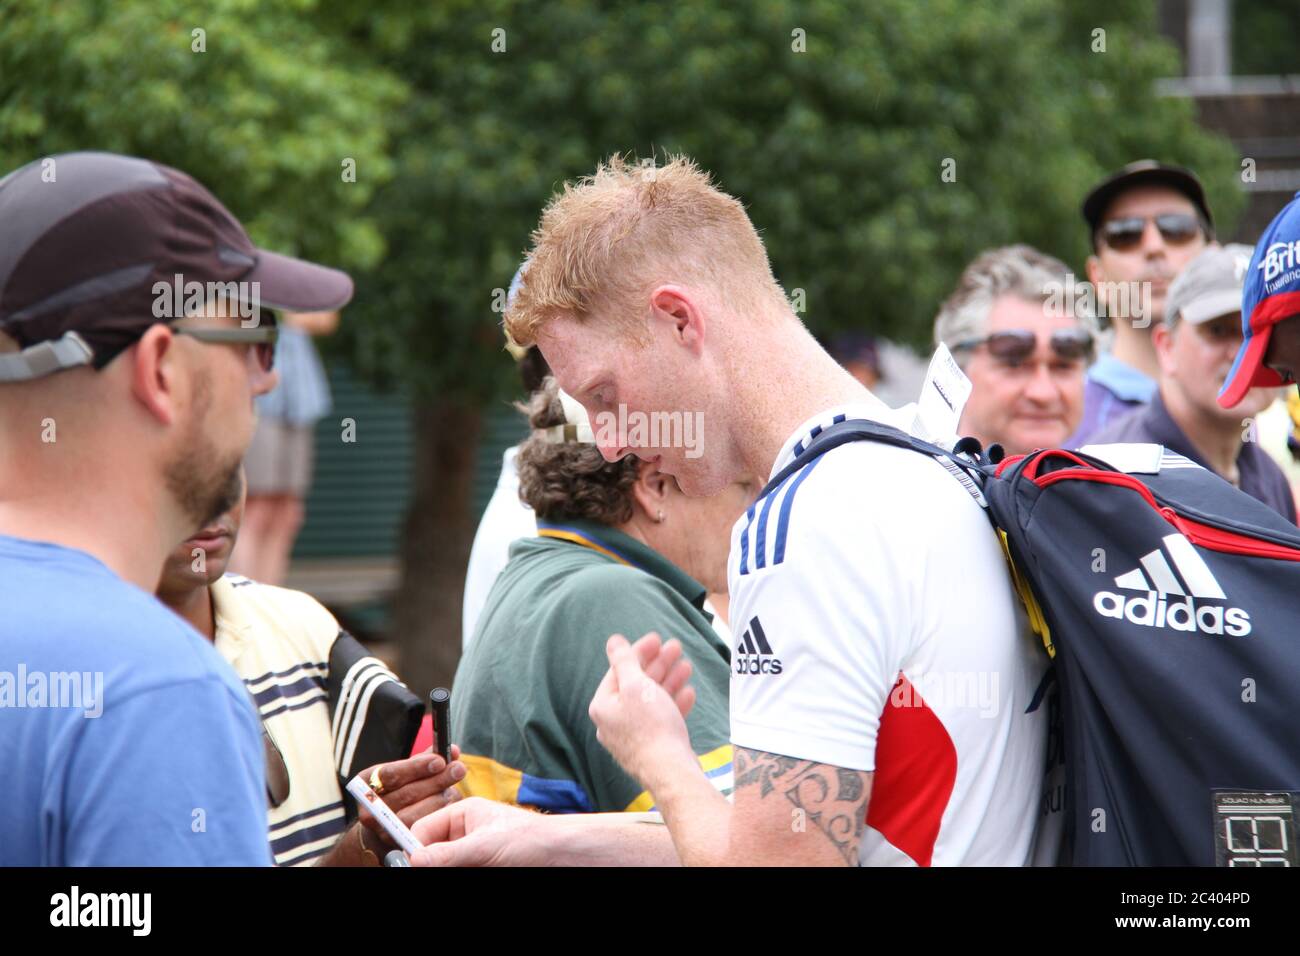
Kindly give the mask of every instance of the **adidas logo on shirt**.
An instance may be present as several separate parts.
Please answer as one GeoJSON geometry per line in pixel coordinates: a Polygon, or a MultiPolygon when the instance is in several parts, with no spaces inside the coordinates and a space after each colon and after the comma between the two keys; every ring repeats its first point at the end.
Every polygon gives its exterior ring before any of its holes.
{"type": "Polygon", "coordinates": [[[1140,558],[1139,567],[1115,577],[1116,587],[1131,592],[1145,592],[1140,595],[1128,595],[1111,591],[1099,591],[1094,597],[1094,609],[1104,617],[1127,620],[1138,625],[1171,629],[1177,631],[1244,636],[1252,632],[1249,614],[1243,609],[1209,602],[1227,601],[1227,597],[1208,566],[1183,535],[1176,533],[1162,538],[1162,546],[1140,558]]]}
{"type": "Polygon", "coordinates": [[[754,616],[736,648],[735,666],[737,675],[753,675],[764,674],[779,675],[783,671],[782,661],[774,655],[758,618],[754,616]]]}

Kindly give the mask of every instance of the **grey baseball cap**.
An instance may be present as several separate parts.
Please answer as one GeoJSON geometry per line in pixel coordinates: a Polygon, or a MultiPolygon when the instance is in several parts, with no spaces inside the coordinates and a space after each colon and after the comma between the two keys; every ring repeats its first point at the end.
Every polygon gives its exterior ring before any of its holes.
{"type": "Polygon", "coordinates": [[[23,381],[87,363],[100,370],[159,321],[157,285],[245,288],[266,306],[297,312],[334,311],[352,298],[353,281],[343,272],[255,247],[239,222],[207,188],[183,172],[150,160],[101,152],[72,152],[34,161],[0,179],[0,333],[16,342],[21,352],[0,355],[0,381],[23,381]]]}
{"type": "Polygon", "coordinates": [[[1165,321],[1171,328],[1180,318],[1192,324],[1198,324],[1226,315],[1240,315],[1243,285],[1253,251],[1252,247],[1235,243],[1222,246],[1210,246],[1187,264],[1171,284],[1166,298],[1165,321]]]}

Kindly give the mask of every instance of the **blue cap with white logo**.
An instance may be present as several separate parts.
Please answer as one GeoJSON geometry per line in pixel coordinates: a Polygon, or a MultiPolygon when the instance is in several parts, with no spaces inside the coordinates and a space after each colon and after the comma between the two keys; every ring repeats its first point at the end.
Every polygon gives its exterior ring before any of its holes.
{"type": "Polygon", "coordinates": [[[1246,274],[1242,297],[1243,342],[1217,400],[1225,409],[1235,406],[1252,387],[1282,386],[1286,382],[1278,372],[1263,365],[1273,329],[1281,321],[1300,313],[1300,193],[1297,193],[1268,226],[1257,243],[1246,274]]]}

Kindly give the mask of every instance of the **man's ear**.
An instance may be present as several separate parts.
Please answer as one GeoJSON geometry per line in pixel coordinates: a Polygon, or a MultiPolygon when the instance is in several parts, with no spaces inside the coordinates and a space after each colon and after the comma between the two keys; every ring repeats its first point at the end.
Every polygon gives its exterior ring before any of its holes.
{"type": "Polygon", "coordinates": [[[174,424],[178,414],[178,385],[182,378],[179,366],[181,359],[173,330],[160,323],[149,328],[136,344],[132,346],[122,358],[130,364],[131,392],[149,414],[165,425],[174,424]]]}
{"type": "Polygon", "coordinates": [[[1173,354],[1174,338],[1177,331],[1177,326],[1172,329],[1163,320],[1154,323],[1151,332],[1152,342],[1163,375],[1169,375],[1176,371],[1176,361],[1173,354]]]}
{"type": "Polygon", "coordinates": [[[1102,268],[1099,257],[1094,254],[1087,256],[1085,264],[1085,269],[1088,281],[1094,286],[1094,290],[1099,287],[1102,281],[1102,268]]]}
{"type": "Polygon", "coordinates": [[[694,294],[683,287],[675,285],[663,285],[653,290],[650,301],[652,321],[666,323],[673,338],[697,354],[702,349],[705,333],[705,321],[694,294]]]}
{"type": "MultiPolygon", "coordinates": [[[[1085,262],[1085,270],[1087,278],[1095,297],[1095,306],[1098,315],[1109,314],[1109,306],[1105,299],[1104,293],[1106,280],[1100,259],[1095,253],[1088,256],[1085,262]]],[[[1111,318],[1112,327],[1116,324],[1116,320],[1111,318]]]]}
{"type": "Polygon", "coordinates": [[[631,489],[634,502],[653,521],[662,510],[669,490],[670,476],[661,471],[657,465],[643,462],[639,468],[637,479],[631,489]]]}

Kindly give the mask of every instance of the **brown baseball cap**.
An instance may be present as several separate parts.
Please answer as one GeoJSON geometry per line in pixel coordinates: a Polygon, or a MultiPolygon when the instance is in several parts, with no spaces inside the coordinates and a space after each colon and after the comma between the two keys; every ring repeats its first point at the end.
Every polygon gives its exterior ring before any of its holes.
{"type": "Polygon", "coordinates": [[[296,312],[335,311],[350,301],[354,285],[346,273],[254,247],[239,221],[204,187],[187,174],[150,160],[102,152],[72,152],[34,161],[0,179],[0,330],[23,350],[0,355],[0,382],[30,379],[87,363],[100,370],[154,325],[183,317],[172,306],[185,300],[184,291],[205,290],[236,293],[241,302],[296,312]]]}
{"type": "Polygon", "coordinates": [[[1094,245],[1102,217],[1113,199],[1123,192],[1140,185],[1158,185],[1165,186],[1185,195],[1193,204],[1202,217],[1207,239],[1214,239],[1214,223],[1200,179],[1189,169],[1144,158],[1128,164],[1093,187],[1083,200],[1081,209],[1083,217],[1088,224],[1094,245]]]}

